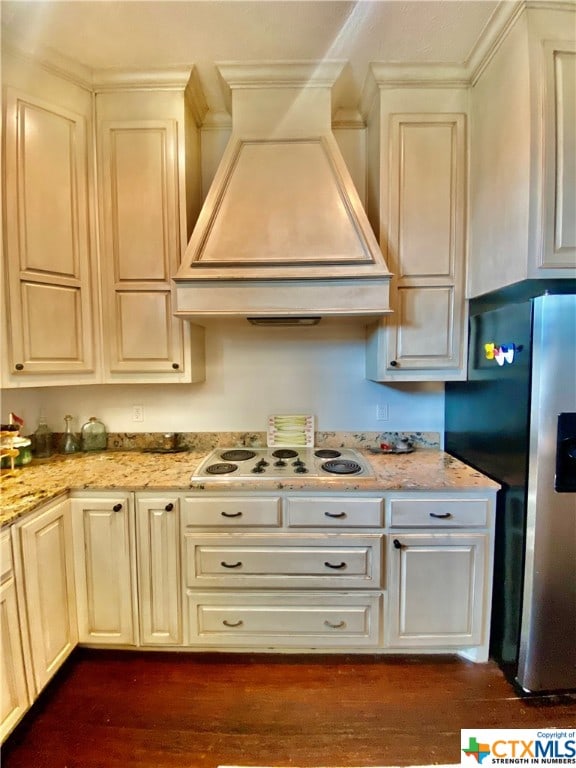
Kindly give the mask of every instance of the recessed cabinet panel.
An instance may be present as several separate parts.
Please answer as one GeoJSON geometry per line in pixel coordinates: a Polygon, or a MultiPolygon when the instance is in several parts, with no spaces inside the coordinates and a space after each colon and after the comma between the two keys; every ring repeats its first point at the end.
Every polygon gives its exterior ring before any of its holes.
{"type": "Polygon", "coordinates": [[[576,267],[576,113],[576,45],[568,43],[548,43],[544,45],[547,61],[548,123],[545,127],[545,169],[547,173],[547,188],[550,192],[544,196],[545,242],[542,257],[542,267],[576,267]],[[553,130],[555,116],[557,130],[553,130]]]}
{"type": "Polygon", "coordinates": [[[78,220],[76,178],[79,169],[75,167],[78,159],[75,155],[75,145],[78,140],[79,127],[76,119],[71,119],[59,111],[18,99],[17,108],[18,132],[17,136],[19,169],[18,206],[21,214],[22,238],[20,256],[20,266],[22,270],[51,273],[71,277],[78,277],[78,220]]]}
{"type": "Polygon", "coordinates": [[[60,361],[70,363],[78,362],[82,346],[82,322],[80,290],[77,288],[29,282],[22,282],[22,304],[24,308],[24,333],[25,349],[24,358],[27,363],[33,362],[39,364],[49,361],[60,361]],[[59,334],[54,333],[55,328],[59,328],[59,334]]]}
{"type": "MultiPolygon", "coordinates": [[[[171,363],[172,337],[174,320],[170,314],[170,292],[129,292],[119,291],[116,295],[118,325],[117,352],[116,367],[121,369],[123,363],[127,364],[136,361],[147,361],[147,365],[156,362],[165,367],[167,363],[171,363]],[[138,317],[138,322],[133,321],[138,317]]],[[[176,327],[176,332],[180,331],[179,323],[176,327]]]]}
{"type": "Polygon", "coordinates": [[[392,239],[397,245],[398,272],[400,277],[431,275],[448,276],[453,275],[455,225],[454,220],[456,196],[453,185],[457,179],[455,164],[457,158],[455,124],[450,122],[433,122],[425,119],[420,122],[406,121],[401,118],[393,118],[392,150],[395,156],[393,162],[398,169],[398,197],[392,199],[396,206],[393,221],[397,228],[396,234],[392,228],[392,239]]]}
{"type": "Polygon", "coordinates": [[[405,287],[398,290],[398,316],[396,320],[397,326],[397,345],[395,360],[402,367],[411,366],[431,368],[453,366],[455,362],[453,355],[453,341],[454,289],[450,287],[405,287]]]}
{"type": "Polygon", "coordinates": [[[175,191],[173,167],[174,157],[167,154],[172,140],[173,125],[169,121],[164,124],[134,126],[113,124],[105,134],[104,150],[109,160],[108,170],[111,199],[111,234],[117,281],[167,280],[171,241],[177,232],[173,218],[173,211],[175,191]]]}

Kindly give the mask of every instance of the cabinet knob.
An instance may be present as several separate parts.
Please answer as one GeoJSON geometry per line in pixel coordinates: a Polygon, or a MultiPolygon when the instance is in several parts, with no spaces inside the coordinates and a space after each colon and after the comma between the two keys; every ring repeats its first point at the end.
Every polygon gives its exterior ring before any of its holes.
{"type": "Polygon", "coordinates": [[[393,545],[395,549],[399,549],[398,550],[403,548],[403,546],[399,540],[398,539],[394,539],[393,541],[393,545]]]}
{"type": "Polygon", "coordinates": [[[174,504],[172,503],[168,503],[165,507],[165,511],[169,512],[173,510],[174,508],[174,504]]]}
{"type": "Polygon", "coordinates": [[[114,512],[118,512],[122,510],[122,504],[120,503],[118,503],[113,506],[113,510],[114,512]]]}
{"type": "Polygon", "coordinates": [[[180,367],[179,363],[172,363],[172,367],[174,370],[178,370],[180,367]]]}
{"type": "Polygon", "coordinates": [[[398,367],[399,365],[399,364],[396,360],[392,360],[391,362],[390,360],[390,366],[393,367],[398,367]]]}
{"type": "Polygon", "coordinates": [[[17,363],[16,365],[15,363],[15,368],[17,371],[21,371],[24,369],[24,365],[21,363],[17,363]]]}

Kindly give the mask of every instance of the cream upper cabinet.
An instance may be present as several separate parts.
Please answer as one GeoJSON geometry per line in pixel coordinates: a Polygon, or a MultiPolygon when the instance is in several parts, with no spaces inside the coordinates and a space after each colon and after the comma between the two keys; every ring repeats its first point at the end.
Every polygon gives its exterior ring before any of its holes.
{"type": "Polygon", "coordinates": [[[74,570],[70,510],[70,501],[66,499],[49,506],[14,526],[13,531],[17,575],[22,568],[20,603],[21,611],[26,617],[30,646],[31,666],[29,684],[33,696],[37,696],[73,650],[77,643],[74,570]]]}
{"type": "Polygon", "coordinates": [[[96,97],[101,259],[105,380],[112,382],[189,382],[204,380],[203,329],[173,317],[171,278],[178,268],[182,249],[186,244],[185,98],[183,88],[178,91],[127,91],[98,93],[96,97]]]}
{"type": "Polygon", "coordinates": [[[94,341],[95,309],[92,294],[92,253],[89,223],[88,154],[90,150],[89,120],[85,113],[71,109],[51,97],[49,88],[43,97],[8,87],[5,92],[5,240],[7,269],[4,304],[6,316],[7,356],[5,363],[5,383],[8,387],[95,381],[96,359],[94,341]]]}
{"type": "Polygon", "coordinates": [[[525,9],[481,73],[471,89],[470,247],[469,252],[468,297],[474,297],[526,279],[576,278],[576,51],[574,10],[551,9],[540,6],[525,9]]]}
{"type": "Polygon", "coordinates": [[[451,380],[464,378],[464,357],[466,320],[464,294],[466,238],[466,211],[467,123],[465,90],[386,89],[381,85],[368,119],[368,172],[369,178],[367,207],[392,273],[391,292],[392,315],[368,327],[366,370],[368,378],[377,381],[451,380]]]}
{"type": "Polygon", "coordinates": [[[25,635],[25,625],[21,627],[18,612],[15,577],[13,565],[10,530],[6,529],[0,533],[0,741],[4,740],[27,711],[29,704],[22,641],[22,635],[25,635]]]}

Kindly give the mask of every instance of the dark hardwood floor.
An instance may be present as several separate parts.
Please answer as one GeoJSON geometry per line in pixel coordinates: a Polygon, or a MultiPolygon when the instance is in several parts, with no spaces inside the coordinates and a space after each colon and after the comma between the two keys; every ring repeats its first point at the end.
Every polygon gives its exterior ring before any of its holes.
{"type": "Polygon", "coordinates": [[[452,657],[402,657],[135,653],[78,649],[2,748],[2,768],[214,768],[219,765],[268,766],[379,766],[460,763],[460,728],[540,728],[546,726],[576,726],[576,694],[521,698],[493,663],[477,665],[452,657]]]}

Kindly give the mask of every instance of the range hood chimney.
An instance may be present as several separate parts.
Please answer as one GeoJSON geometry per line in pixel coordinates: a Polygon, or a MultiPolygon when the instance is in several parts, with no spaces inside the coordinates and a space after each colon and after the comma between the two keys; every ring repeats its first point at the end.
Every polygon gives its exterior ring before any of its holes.
{"type": "Polygon", "coordinates": [[[218,64],[218,70],[232,93],[232,134],[193,232],[175,281],[176,315],[197,322],[228,317],[261,318],[261,324],[289,324],[305,318],[342,317],[374,318],[389,313],[389,272],[331,129],[331,89],[343,69],[344,62],[279,62],[252,64],[218,64]]]}

